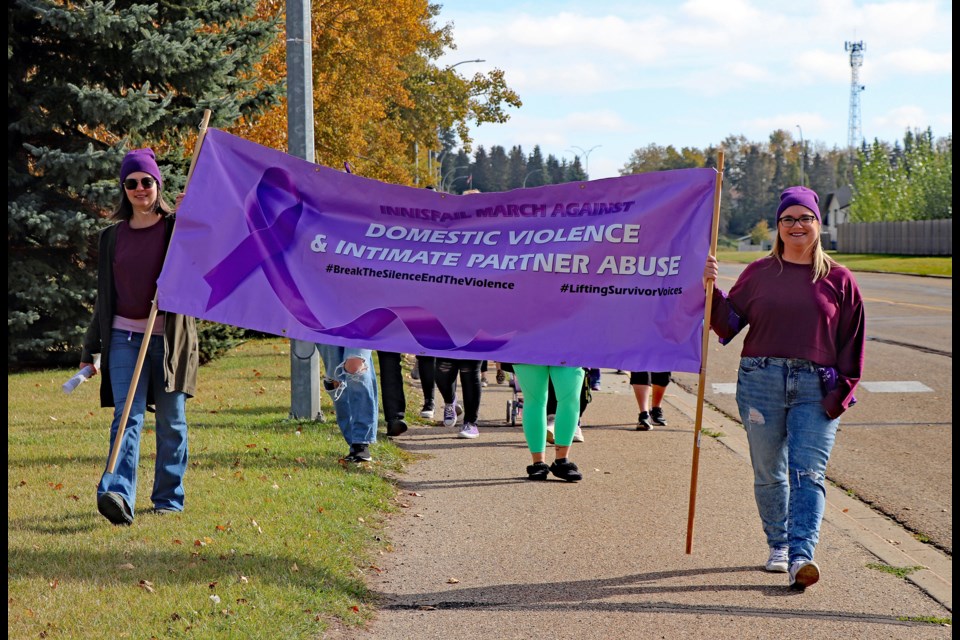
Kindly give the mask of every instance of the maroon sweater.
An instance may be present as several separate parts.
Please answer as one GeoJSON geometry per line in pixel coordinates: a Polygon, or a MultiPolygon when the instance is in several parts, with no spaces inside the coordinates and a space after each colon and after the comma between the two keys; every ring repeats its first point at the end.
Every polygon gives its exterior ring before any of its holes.
{"type": "Polygon", "coordinates": [[[146,319],[149,315],[166,252],[165,227],[162,221],[149,227],[137,229],[130,227],[128,222],[122,222],[119,226],[113,264],[114,283],[116,292],[116,315],[131,319],[146,319]]]}
{"type": "Polygon", "coordinates": [[[838,386],[824,397],[822,405],[831,419],[840,416],[849,406],[862,373],[864,359],[865,321],[863,302],[859,289],[850,271],[835,264],[827,277],[815,283],[811,281],[811,266],[785,262],[781,263],[769,256],[749,264],[728,294],[716,289],[711,311],[711,327],[724,342],[730,340],[745,325],[749,325],[741,356],[749,357],[773,357],[805,359],[824,367],[834,367],[838,374],[838,386]]]}

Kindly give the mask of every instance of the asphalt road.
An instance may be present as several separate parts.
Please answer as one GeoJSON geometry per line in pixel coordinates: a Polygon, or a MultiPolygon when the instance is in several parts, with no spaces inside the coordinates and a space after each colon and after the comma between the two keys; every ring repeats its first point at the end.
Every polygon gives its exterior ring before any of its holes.
{"type": "MultiPolygon", "coordinates": [[[[952,279],[859,272],[855,274],[866,303],[867,335],[864,378],[856,394],[860,402],[844,415],[828,468],[829,480],[913,532],[920,540],[927,541],[952,555],[952,279]]],[[[724,348],[711,336],[707,364],[705,401],[740,421],[733,393],[743,336],[724,348]]],[[[717,286],[728,291],[744,266],[722,264],[717,286]]],[[[696,395],[699,378],[697,374],[674,373],[676,382],[696,395]]]]}

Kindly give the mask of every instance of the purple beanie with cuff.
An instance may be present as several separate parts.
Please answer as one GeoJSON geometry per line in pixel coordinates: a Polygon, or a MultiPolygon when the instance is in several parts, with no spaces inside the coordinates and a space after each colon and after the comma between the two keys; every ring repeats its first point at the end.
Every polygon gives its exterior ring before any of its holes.
{"type": "Polygon", "coordinates": [[[130,150],[125,156],[121,164],[120,173],[120,178],[121,184],[131,173],[140,171],[148,174],[157,180],[158,183],[161,187],[163,183],[161,173],[155,159],[155,155],[152,149],[148,148],[130,150]]]}
{"type": "Polygon", "coordinates": [[[810,210],[814,215],[818,222],[822,223],[821,216],[818,206],[819,197],[816,192],[806,187],[800,186],[786,188],[781,194],[781,201],[777,210],[777,221],[785,209],[794,205],[800,205],[810,210]]]}

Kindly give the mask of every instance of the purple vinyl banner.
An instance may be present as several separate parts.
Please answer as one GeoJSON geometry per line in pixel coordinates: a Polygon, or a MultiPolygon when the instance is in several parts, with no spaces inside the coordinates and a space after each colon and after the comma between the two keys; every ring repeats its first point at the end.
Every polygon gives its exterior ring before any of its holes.
{"type": "Polygon", "coordinates": [[[501,192],[456,195],[385,183],[320,166],[210,128],[204,139],[158,284],[160,309],[306,341],[416,354],[519,363],[616,368],[633,371],[700,371],[704,295],[701,277],[709,249],[716,169],[675,170],[501,192]]]}

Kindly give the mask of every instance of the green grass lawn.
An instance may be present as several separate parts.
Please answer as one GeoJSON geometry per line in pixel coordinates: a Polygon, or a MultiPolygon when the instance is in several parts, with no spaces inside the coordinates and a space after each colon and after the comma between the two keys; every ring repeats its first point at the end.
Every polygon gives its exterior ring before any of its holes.
{"type": "MultiPolygon", "coordinates": [[[[59,387],[74,371],[56,370],[8,375],[8,636],[15,638],[315,638],[334,620],[347,625],[362,624],[375,605],[365,586],[365,574],[377,571],[378,558],[391,547],[383,532],[385,521],[400,508],[401,499],[390,478],[409,458],[385,439],[381,425],[381,442],[373,447],[375,463],[359,467],[338,462],[348,449],[333,420],[328,397],[323,397],[324,423],[287,420],[290,403],[290,359],[288,342],[280,338],[247,342],[201,370],[199,395],[188,402],[190,462],[186,480],[186,512],[159,517],[150,513],[155,442],[152,428],[143,433],[135,522],[131,527],[113,527],[96,511],[95,490],[107,458],[112,410],[99,408],[98,377],[66,396],[59,387]]],[[[407,383],[411,415],[417,415],[422,395],[407,383]]]]}
{"type": "MultiPolygon", "coordinates": [[[[885,255],[877,254],[842,254],[834,252],[828,252],[834,259],[854,271],[881,272],[899,273],[915,275],[952,277],[952,256],[940,257],[885,255]]],[[[733,262],[747,264],[770,253],[765,251],[741,252],[730,250],[718,250],[717,257],[722,262],[733,262]]]]}

